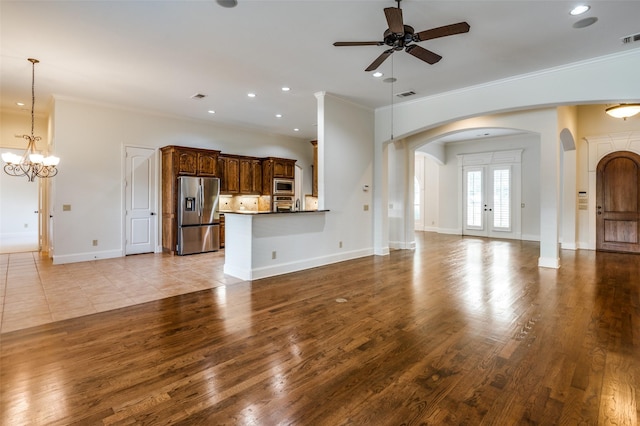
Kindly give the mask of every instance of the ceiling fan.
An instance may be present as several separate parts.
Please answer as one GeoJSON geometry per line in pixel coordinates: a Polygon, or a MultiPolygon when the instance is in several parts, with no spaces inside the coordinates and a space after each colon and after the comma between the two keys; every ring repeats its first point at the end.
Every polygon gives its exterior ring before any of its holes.
{"type": "Polygon", "coordinates": [[[468,32],[470,27],[467,21],[430,29],[415,33],[414,28],[403,23],[402,9],[400,7],[401,0],[397,0],[398,7],[389,7],[384,9],[385,16],[388,24],[388,29],[384,31],[383,41],[349,42],[335,42],[333,46],[359,46],[372,45],[379,46],[386,45],[390,47],[374,60],[364,71],[372,71],[376,69],[395,51],[405,50],[409,54],[430,64],[436,64],[442,57],[442,56],[413,43],[468,32]]]}

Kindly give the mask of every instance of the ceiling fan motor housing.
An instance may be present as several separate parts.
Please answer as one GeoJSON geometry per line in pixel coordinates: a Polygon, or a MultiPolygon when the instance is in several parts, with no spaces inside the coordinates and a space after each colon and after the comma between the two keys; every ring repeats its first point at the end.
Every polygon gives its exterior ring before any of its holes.
{"type": "Polygon", "coordinates": [[[408,25],[404,25],[404,34],[400,34],[394,33],[389,29],[385,30],[383,37],[384,43],[385,44],[396,49],[396,50],[400,50],[414,40],[414,28],[408,25]]]}

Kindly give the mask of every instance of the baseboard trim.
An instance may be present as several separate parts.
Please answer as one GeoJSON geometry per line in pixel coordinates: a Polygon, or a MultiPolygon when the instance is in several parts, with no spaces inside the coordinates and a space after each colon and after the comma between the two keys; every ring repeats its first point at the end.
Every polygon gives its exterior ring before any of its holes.
{"type": "Polygon", "coordinates": [[[556,269],[560,268],[559,258],[549,258],[539,257],[538,261],[538,265],[539,267],[556,269]]]}
{"type": "Polygon", "coordinates": [[[224,268],[224,273],[243,280],[250,281],[299,271],[363,257],[370,256],[374,254],[373,248],[365,249],[307,259],[264,267],[248,269],[235,268],[225,263],[224,268]]]}
{"type": "Polygon", "coordinates": [[[85,253],[80,253],[65,255],[53,255],[53,264],[61,264],[72,263],[96,260],[113,258],[122,257],[124,256],[122,250],[110,250],[106,251],[95,252],[85,253]]]}

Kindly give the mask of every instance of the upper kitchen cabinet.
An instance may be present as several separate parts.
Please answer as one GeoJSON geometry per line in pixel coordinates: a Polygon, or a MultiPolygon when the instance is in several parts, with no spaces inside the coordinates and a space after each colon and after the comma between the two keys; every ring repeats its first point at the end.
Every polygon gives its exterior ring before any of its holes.
{"type": "Polygon", "coordinates": [[[237,156],[227,155],[220,155],[218,158],[218,165],[220,181],[220,192],[223,194],[235,194],[239,193],[239,159],[237,156]]]}
{"type": "Polygon", "coordinates": [[[262,162],[260,159],[251,157],[241,157],[239,160],[240,173],[239,174],[239,186],[241,194],[262,194],[262,162]]]}
{"type": "Polygon", "coordinates": [[[272,157],[262,158],[262,195],[272,195],[273,178],[284,178],[295,179],[295,166],[296,160],[287,159],[272,157]]]}
{"type": "Polygon", "coordinates": [[[210,151],[199,151],[197,156],[198,166],[198,176],[207,177],[217,177],[217,166],[219,151],[210,151]]]}
{"type": "Polygon", "coordinates": [[[174,177],[181,176],[192,176],[213,177],[217,177],[217,159],[220,151],[174,146],[169,146],[161,148],[162,156],[163,174],[168,173],[174,177]]]}
{"type": "Polygon", "coordinates": [[[218,162],[221,178],[221,192],[225,194],[253,194],[258,195],[262,193],[262,164],[261,159],[254,157],[231,155],[224,154],[219,156],[218,162]]]}
{"type": "Polygon", "coordinates": [[[273,162],[273,177],[280,178],[289,178],[293,179],[295,176],[295,160],[291,160],[279,158],[270,158],[273,162]]]}

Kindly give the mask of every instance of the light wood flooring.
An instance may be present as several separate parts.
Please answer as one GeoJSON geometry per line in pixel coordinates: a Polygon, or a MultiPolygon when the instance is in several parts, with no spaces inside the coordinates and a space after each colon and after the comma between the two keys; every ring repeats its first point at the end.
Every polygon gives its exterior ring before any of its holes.
{"type": "MultiPolygon", "coordinates": [[[[600,424],[637,425],[640,417],[640,256],[588,251],[562,251],[560,270],[537,268],[538,243],[417,233],[417,250],[394,251],[387,257],[374,256],[252,282],[224,282],[220,257],[146,255],[79,266],[93,272],[73,278],[80,289],[113,280],[122,291],[140,281],[160,289],[183,285],[195,273],[212,288],[149,301],[126,295],[135,305],[62,320],[1,333],[0,338],[0,425],[180,424],[189,425],[433,425],[600,424]]],[[[12,262],[9,258],[5,287],[4,318],[11,309],[12,262]]],[[[38,270],[54,267],[36,259],[38,270]]],[[[47,298],[47,285],[41,280],[47,298]]]]}

